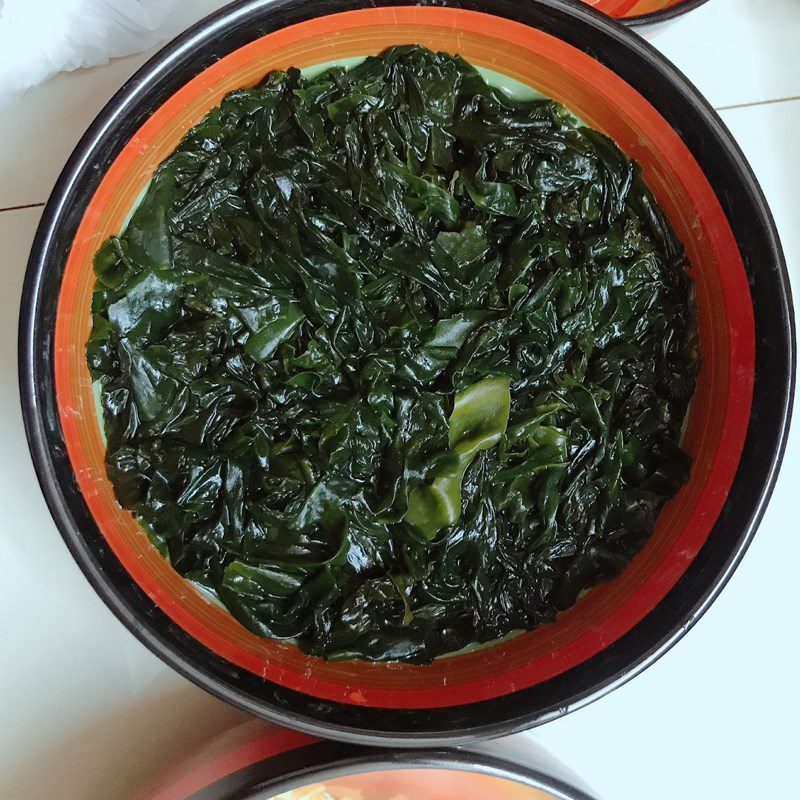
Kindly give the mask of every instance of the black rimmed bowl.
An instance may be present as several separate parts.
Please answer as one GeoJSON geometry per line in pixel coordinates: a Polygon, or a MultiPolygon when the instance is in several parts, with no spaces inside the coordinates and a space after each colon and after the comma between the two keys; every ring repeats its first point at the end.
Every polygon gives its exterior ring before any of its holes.
{"type": "Polygon", "coordinates": [[[259,0],[231,6],[197,25],[159,53],[126,84],[95,121],[71,157],[44,212],[30,258],[21,311],[20,364],[22,403],[31,451],[46,499],[68,546],[93,586],[116,614],[152,651],[200,686],[249,712],[309,732],[362,742],[422,746],[496,736],[539,724],[587,703],[641,671],[683,635],[716,597],[742,556],[764,512],[780,464],[788,427],[795,365],[793,321],[786,268],[771,216],[751,171],[723,123],[685,78],[642,39],[601,15],[569,0],[487,0],[420,6],[384,2],[259,0]],[[481,650],[438,659],[431,665],[328,662],[305,655],[292,645],[255,637],[181,579],[159,555],[133,517],[118,505],[104,467],[104,448],[84,351],[91,323],[92,256],[105,237],[118,233],[157,165],[174,149],[184,132],[234,88],[255,84],[269,69],[312,66],[379,52],[390,45],[411,42],[461,54],[473,63],[533,87],[571,108],[582,120],[612,137],[643,169],[644,176],[688,251],[696,288],[702,368],[686,425],[684,446],[694,461],[689,481],[662,512],[651,540],[618,579],[591,590],[552,624],[481,650]]]}

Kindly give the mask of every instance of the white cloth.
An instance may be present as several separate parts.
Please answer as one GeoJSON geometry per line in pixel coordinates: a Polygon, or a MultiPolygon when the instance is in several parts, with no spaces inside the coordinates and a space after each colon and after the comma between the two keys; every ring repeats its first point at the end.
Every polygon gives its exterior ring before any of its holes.
{"type": "Polygon", "coordinates": [[[176,34],[180,29],[209,11],[209,3],[186,0],[0,0],[0,110],[7,108],[22,92],[59,72],[106,63],[110,59],[144,50],[176,34]]]}

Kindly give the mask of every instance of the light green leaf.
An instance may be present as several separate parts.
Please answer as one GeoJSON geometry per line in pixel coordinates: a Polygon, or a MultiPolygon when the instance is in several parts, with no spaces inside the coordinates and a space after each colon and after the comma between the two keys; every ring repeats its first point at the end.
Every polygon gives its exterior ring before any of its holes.
{"type": "Polygon", "coordinates": [[[510,411],[510,380],[504,377],[482,379],[456,395],[452,414],[449,419],[449,445],[457,458],[449,461],[429,482],[415,488],[409,496],[407,513],[405,519],[424,533],[429,539],[433,539],[439,530],[455,523],[461,515],[461,485],[465,472],[478,452],[492,447],[500,441],[507,427],[510,411]]]}

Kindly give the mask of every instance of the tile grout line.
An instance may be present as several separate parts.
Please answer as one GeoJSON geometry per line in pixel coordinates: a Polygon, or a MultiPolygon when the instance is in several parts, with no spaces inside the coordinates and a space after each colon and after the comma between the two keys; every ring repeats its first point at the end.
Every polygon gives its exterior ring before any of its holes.
{"type": "Polygon", "coordinates": [[[0,213],[7,211],[25,210],[26,209],[43,207],[45,204],[45,202],[38,202],[36,203],[32,203],[6,207],[0,208],[0,213]]]}
{"type": "Polygon", "coordinates": [[[751,102],[747,103],[733,104],[715,107],[716,111],[736,110],[746,108],[770,105],[785,103],[800,100],[800,95],[784,97],[751,102]]]}

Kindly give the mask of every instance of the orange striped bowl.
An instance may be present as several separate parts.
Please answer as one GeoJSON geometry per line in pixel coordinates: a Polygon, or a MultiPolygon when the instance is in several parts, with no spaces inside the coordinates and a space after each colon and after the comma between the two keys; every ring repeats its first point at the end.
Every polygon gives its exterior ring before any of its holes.
{"type": "Polygon", "coordinates": [[[635,26],[657,24],[673,19],[704,4],[708,0],[582,0],[588,5],[612,17],[621,20],[625,25],[635,26]]]}
{"type": "Polygon", "coordinates": [[[126,625],[168,663],[205,688],[253,713],[309,731],[365,741],[434,742],[496,735],[540,723],[587,701],[638,672],[686,631],[719,591],[749,542],[768,498],[783,448],[790,405],[793,342],[787,278],[771,217],[751,172],[721,121],[683,77],[640,38],[570,0],[469,0],[456,7],[421,7],[383,0],[256,0],[221,11],[175,40],[132,78],[98,117],[70,159],[46,209],[31,256],[22,305],[20,359],[23,408],[31,449],[47,501],[70,549],[97,590],[126,625]],[[325,661],[305,655],[293,645],[256,637],[190,587],[157,553],[130,513],[119,507],[104,468],[104,450],[85,357],[93,285],[92,256],[105,238],[117,232],[158,164],[173,150],[184,133],[233,89],[254,84],[269,70],[307,66],[375,53],[403,42],[461,54],[473,63],[520,81],[563,103],[594,128],[604,131],[641,164],[646,180],[687,249],[696,288],[703,365],[686,428],[685,446],[694,460],[690,481],[662,511],[654,536],[619,579],[593,589],[555,623],[487,648],[440,659],[428,666],[325,661]]]}

